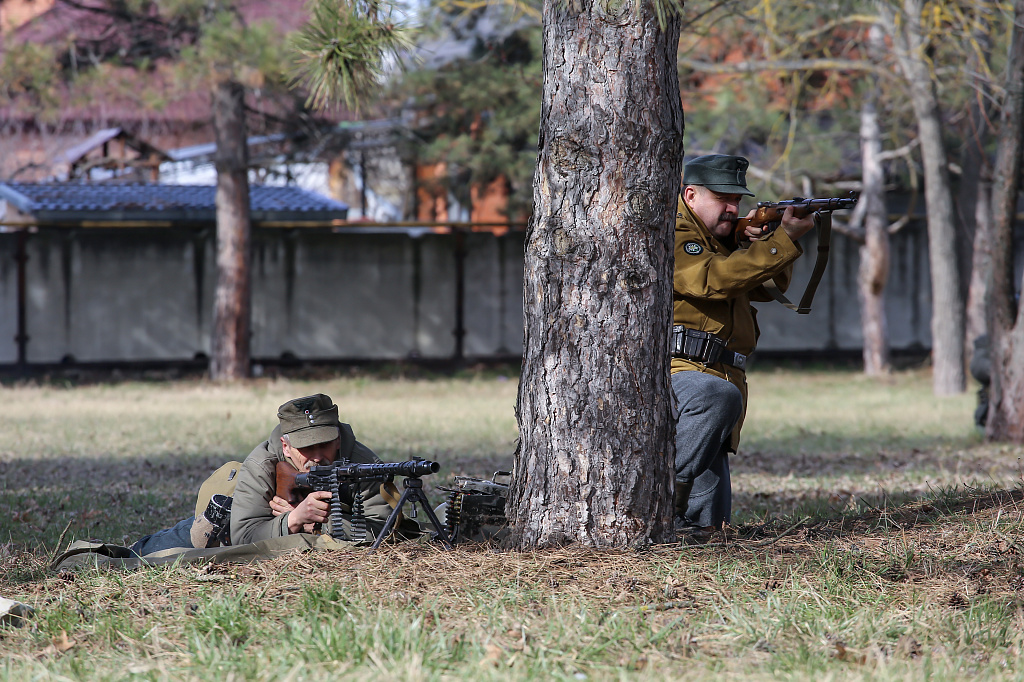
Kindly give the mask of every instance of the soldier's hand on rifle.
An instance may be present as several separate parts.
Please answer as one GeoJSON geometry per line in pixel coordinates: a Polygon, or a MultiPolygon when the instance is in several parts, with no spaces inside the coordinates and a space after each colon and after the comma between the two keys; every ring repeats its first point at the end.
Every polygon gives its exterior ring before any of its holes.
{"type": "MultiPolygon", "coordinates": [[[[760,225],[748,224],[744,229],[742,235],[739,239],[742,240],[756,241],[772,230],[766,225],[760,225]]],[[[751,209],[745,218],[748,220],[753,220],[757,212],[757,209],[751,209]]]]}
{"type": "MultiPolygon", "coordinates": [[[[314,524],[326,522],[329,514],[329,502],[331,498],[331,491],[313,491],[303,500],[290,511],[288,522],[289,532],[296,533],[301,531],[311,532],[314,524]]],[[[271,508],[275,509],[272,503],[271,508]]],[[[287,503],[283,499],[280,501],[287,503]]]]}
{"type": "Polygon", "coordinates": [[[781,226],[786,232],[792,241],[795,241],[814,228],[813,212],[799,218],[795,216],[794,207],[790,206],[785,209],[782,217],[781,226]]]}
{"type": "Polygon", "coordinates": [[[283,498],[275,495],[275,496],[269,503],[273,514],[275,517],[280,516],[293,510],[294,506],[289,502],[283,498]]]}

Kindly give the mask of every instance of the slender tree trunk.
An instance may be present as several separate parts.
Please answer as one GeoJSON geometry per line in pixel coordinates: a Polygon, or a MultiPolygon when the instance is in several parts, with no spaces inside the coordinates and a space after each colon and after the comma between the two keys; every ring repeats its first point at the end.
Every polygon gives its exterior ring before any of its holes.
{"type": "MultiPolygon", "coordinates": [[[[991,213],[991,170],[986,149],[992,137],[992,129],[989,123],[995,114],[991,105],[991,85],[987,78],[977,77],[973,85],[976,93],[971,99],[962,127],[963,146],[960,163],[962,171],[958,204],[965,234],[971,241],[970,258],[965,315],[965,355],[969,367],[973,354],[974,340],[988,333],[986,304],[988,299],[987,280],[990,271],[992,218],[991,213]]],[[[971,50],[967,69],[973,73],[983,73],[980,62],[988,64],[990,60],[992,26],[987,21],[974,33],[973,40],[983,47],[983,57],[971,50]]]]}
{"type": "Polygon", "coordinates": [[[873,89],[862,104],[860,133],[862,158],[862,191],[860,200],[866,202],[865,221],[865,242],[860,249],[860,264],[858,276],[863,337],[863,353],[864,371],[869,376],[885,375],[890,371],[890,354],[885,305],[885,289],[889,271],[890,249],[888,230],[888,216],[885,203],[884,174],[881,160],[882,142],[876,109],[877,91],[873,89]]]}
{"type": "Polygon", "coordinates": [[[973,352],[973,343],[975,339],[988,333],[987,311],[990,295],[989,290],[991,269],[993,220],[992,215],[992,180],[979,176],[971,180],[975,190],[974,211],[974,230],[971,272],[969,282],[966,309],[966,337],[969,342],[965,348],[965,355],[969,360],[973,352]]]}
{"type": "Polygon", "coordinates": [[[250,271],[250,210],[244,100],[244,88],[236,82],[226,80],[215,85],[212,94],[212,108],[216,143],[215,166],[217,173],[216,208],[217,232],[217,280],[215,289],[210,373],[213,380],[233,380],[248,377],[250,368],[250,302],[251,294],[250,271]]]}
{"type": "Polygon", "coordinates": [[[669,374],[668,338],[672,315],[674,221],[681,172],[683,123],[676,65],[680,20],[671,17],[662,31],[647,0],[635,4],[628,0],[544,1],[544,74],[538,162],[534,183],[534,210],[527,238],[524,286],[525,349],[517,409],[520,434],[509,507],[513,546],[523,549],[577,542],[590,546],[623,547],[670,540],[674,425],[669,374]]]}
{"type": "Polygon", "coordinates": [[[957,260],[955,214],[952,198],[946,153],[943,145],[941,117],[935,86],[925,53],[926,43],[921,23],[923,0],[903,0],[903,13],[898,22],[888,6],[881,6],[887,30],[893,38],[896,56],[907,83],[917,123],[924,171],[928,230],[932,304],[931,330],[932,334],[933,390],[936,395],[950,395],[963,392],[966,388],[964,354],[964,299],[957,260]]]}
{"type": "Polygon", "coordinates": [[[1014,258],[1013,227],[1020,184],[1021,156],[1024,145],[1024,0],[1014,0],[1014,24],[1007,68],[1006,94],[1001,111],[999,145],[995,166],[993,188],[993,216],[994,220],[989,318],[991,341],[991,370],[990,403],[986,434],[989,439],[1024,443],[1024,314],[1014,295],[1014,258]]]}

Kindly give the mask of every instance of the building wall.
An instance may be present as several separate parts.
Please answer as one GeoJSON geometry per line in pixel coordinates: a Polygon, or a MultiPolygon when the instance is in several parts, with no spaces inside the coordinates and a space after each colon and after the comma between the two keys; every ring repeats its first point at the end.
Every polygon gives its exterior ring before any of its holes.
{"type": "MultiPolygon", "coordinates": [[[[253,357],[319,360],[359,359],[448,358],[455,352],[457,253],[464,252],[464,354],[469,357],[515,356],[522,353],[522,285],[524,233],[466,233],[461,236],[434,233],[338,234],[325,230],[256,229],[253,239],[253,357]]],[[[32,363],[188,360],[209,353],[213,286],[215,282],[213,229],[42,229],[27,236],[27,360],[32,363]]],[[[856,283],[859,246],[837,233],[833,241],[831,263],[820,286],[811,315],[798,315],[774,303],[758,303],[761,351],[856,350],[861,342],[856,283]]],[[[930,306],[926,233],[923,225],[912,224],[894,235],[887,303],[891,341],[895,349],[930,348],[930,306]]],[[[17,361],[17,299],[16,234],[0,232],[0,364],[17,361]]],[[[802,242],[807,255],[798,262],[790,297],[797,300],[813,266],[814,240],[811,234],[802,242]]]]}

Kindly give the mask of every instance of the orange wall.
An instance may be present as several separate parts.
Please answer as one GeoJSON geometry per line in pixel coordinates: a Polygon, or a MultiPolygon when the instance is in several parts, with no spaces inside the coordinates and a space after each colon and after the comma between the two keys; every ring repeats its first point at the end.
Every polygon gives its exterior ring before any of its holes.
{"type": "Polygon", "coordinates": [[[17,27],[48,10],[53,6],[55,0],[0,0],[0,31],[7,31],[17,27]]]}

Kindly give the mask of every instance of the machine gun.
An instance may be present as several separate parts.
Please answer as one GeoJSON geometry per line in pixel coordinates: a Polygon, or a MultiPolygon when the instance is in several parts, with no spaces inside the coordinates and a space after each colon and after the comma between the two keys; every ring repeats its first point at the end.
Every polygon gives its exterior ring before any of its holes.
{"type": "Polygon", "coordinates": [[[390,481],[395,476],[404,476],[404,491],[370,548],[375,550],[395,527],[400,513],[407,502],[412,502],[412,518],[416,517],[416,503],[420,504],[431,522],[439,540],[450,550],[451,546],[449,536],[431,508],[422,488],[421,477],[435,473],[441,468],[439,463],[418,458],[406,462],[386,463],[352,463],[346,460],[339,460],[331,464],[311,467],[307,472],[297,473],[287,462],[279,462],[277,468],[277,495],[294,504],[313,491],[331,491],[330,522],[331,536],[336,539],[360,542],[366,539],[366,521],[363,509],[362,491],[359,484],[365,481],[390,481]],[[344,532],[341,502],[341,491],[347,491],[352,497],[351,513],[352,538],[344,532]]]}
{"type": "Polygon", "coordinates": [[[454,488],[438,487],[448,493],[446,512],[446,526],[452,543],[467,539],[476,538],[489,539],[507,525],[505,508],[511,473],[506,471],[496,471],[490,480],[456,476],[454,480],[454,488]],[[500,477],[507,479],[504,483],[496,481],[500,477]]]}

